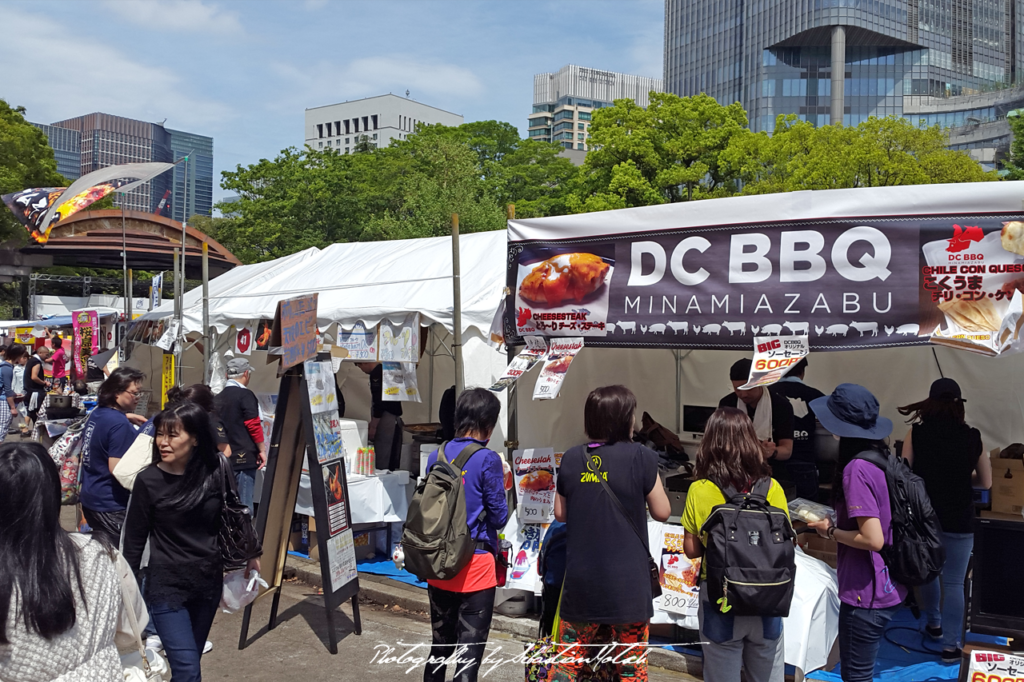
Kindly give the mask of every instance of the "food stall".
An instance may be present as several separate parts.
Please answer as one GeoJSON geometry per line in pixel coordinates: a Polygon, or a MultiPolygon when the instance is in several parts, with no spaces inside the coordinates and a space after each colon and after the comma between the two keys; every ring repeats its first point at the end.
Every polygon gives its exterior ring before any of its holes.
{"type": "MultiPolygon", "coordinates": [[[[620,382],[635,391],[640,407],[677,434],[691,455],[703,429],[688,424],[688,413],[714,407],[731,389],[728,370],[734,360],[752,355],[755,337],[806,336],[812,352],[806,382],[827,393],[842,381],[862,383],[879,397],[884,415],[903,425],[895,407],[921,400],[938,376],[954,376],[969,396],[968,421],[980,429],[986,442],[1002,446],[1024,440],[1024,408],[1014,396],[1024,385],[1024,363],[1019,355],[1024,259],[1024,182],[834,190],[730,198],[575,215],[509,221],[504,337],[514,348],[540,336],[548,347],[580,346],[558,374],[555,400],[544,399],[545,370],[519,383],[520,398],[510,407],[519,428],[509,436],[521,449],[552,448],[556,453],[584,441],[582,408],[590,389],[620,382]]],[[[838,602],[834,573],[820,561],[800,554],[793,613],[786,620],[786,661],[801,674],[824,666],[837,632],[838,602]]],[[[657,599],[654,623],[669,621],[694,628],[693,610],[667,609],[657,599]]],[[[650,527],[654,558],[672,554],[671,529],[650,527]]]]}

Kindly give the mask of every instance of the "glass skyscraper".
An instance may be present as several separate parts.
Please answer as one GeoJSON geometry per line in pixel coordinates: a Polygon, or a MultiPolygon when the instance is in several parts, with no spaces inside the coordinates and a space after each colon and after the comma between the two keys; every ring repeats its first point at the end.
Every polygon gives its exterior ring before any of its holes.
{"type": "MultiPolygon", "coordinates": [[[[58,170],[70,179],[111,165],[144,162],[173,162],[195,150],[189,161],[188,213],[186,217],[183,164],[128,193],[124,200],[126,209],[148,212],[157,212],[178,221],[195,214],[210,216],[212,212],[213,174],[213,138],[167,129],[163,125],[100,113],[93,113],[48,125],[34,124],[46,132],[58,162],[58,170]],[[77,166],[74,175],[69,175],[72,164],[77,166]]],[[[121,206],[121,194],[114,194],[115,205],[121,206]]]]}
{"type": "Polygon", "coordinates": [[[819,126],[836,122],[854,126],[872,116],[896,115],[950,127],[951,146],[957,147],[958,136],[981,144],[997,145],[1006,132],[1005,115],[1024,104],[1024,93],[1016,87],[1024,73],[1024,45],[1021,22],[1024,0],[666,0],[664,73],[667,90],[679,95],[709,94],[723,104],[739,101],[747,111],[751,129],[772,131],[778,114],[794,114],[819,126]]]}

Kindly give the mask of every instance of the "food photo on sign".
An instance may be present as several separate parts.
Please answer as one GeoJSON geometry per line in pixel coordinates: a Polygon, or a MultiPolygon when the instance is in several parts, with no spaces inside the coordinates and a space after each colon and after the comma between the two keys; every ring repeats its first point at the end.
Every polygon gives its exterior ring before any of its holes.
{"type": "Polygon", "coordinates": [[[664,524],[662,528],[662,537],[659,567],[659,581],[663,590],[659,605],[662,610],[687,616],[697,616],[698,604],[699,581],[701,569],[701,559],[691,560],[686,557],[684,550],[684,532],[681,527],[664,524]]]}
{"type": "Polygon", "coordinates": [[[552,399],[557,397],[570,366],[576,356],[582,349],[584,345],[584,338],[551,338],[547,357],[536,382],[533,396],[533,400],[552,399]]]}
{"type": "Polygon", "coordinates": [[[557,467],[553,448],[536,448],[513,451],[513,472],[518,495],[518,512],[521,521],[525,523],[549,523],[554,520],[554,497],[556,489],[557,467]]]}
{"type": "Polygon", "coordinates": [[[549,336],[604,336],[608,318],[610,284],[615,267],[614,248],[607,246],[580,252],[569,248],[526,247],[519,255],[518,274],[515,291],[516,328],[520,335],[542,334],[549,336]]]}

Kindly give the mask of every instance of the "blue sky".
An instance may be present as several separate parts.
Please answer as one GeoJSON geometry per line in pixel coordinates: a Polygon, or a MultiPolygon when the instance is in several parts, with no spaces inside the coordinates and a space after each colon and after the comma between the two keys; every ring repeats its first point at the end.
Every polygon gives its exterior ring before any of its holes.
{"type": "Polygon", "coordinates": [[[532,101],[532,76],[571,64],[661,78],[664,10],[662,0],[489,0],[281,0],[108,0],[55,2],[6,0],[0,4],[0,98],[26,107],[29,120],[46,123],[97,111],[155,122],[214,137],[216,181],[222,170],[272,157],[284,147],[302,145],[304,108],[409,89],[413,99],[464,115],[466,121],[496,119],[514,123],[523,134],[532,101]]]}

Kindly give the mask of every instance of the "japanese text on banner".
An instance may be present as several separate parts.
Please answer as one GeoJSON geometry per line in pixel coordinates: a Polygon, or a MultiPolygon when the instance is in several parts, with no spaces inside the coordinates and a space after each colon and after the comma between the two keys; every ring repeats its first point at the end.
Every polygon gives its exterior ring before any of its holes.
{"type": "Polygon", "coordinates": [[[575,357],[584,346],[584,339],[580,337],[571,337],[567,338],[551,338],[547,357],[536,382],[533,396],[534,400],[556,398],[571,364],[575,357]]]}
{"type": "Polygon", "coordinates": [[[805,334],[795,336],[773,337],[760,336],[754,338],[754,348],[755,352],[748,381],[740,390],[747,390],[776,383],[803,358],[807,356],[809,351],[809,341],[805,334]]]}

